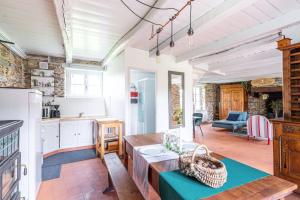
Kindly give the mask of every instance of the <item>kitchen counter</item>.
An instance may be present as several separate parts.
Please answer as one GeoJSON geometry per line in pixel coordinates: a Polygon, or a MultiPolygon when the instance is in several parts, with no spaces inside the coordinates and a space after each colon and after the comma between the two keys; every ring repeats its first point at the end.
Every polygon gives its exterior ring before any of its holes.
{"type": "Polygon", "coordinates": [[[64,116],[66,117],[56,118],[52,118],[42,119],[42,123],[53,122],[67,121],[82,120],[97,120],[105,118],[105,116],[84,116],[80,117],[74,116],[64,116]]]}

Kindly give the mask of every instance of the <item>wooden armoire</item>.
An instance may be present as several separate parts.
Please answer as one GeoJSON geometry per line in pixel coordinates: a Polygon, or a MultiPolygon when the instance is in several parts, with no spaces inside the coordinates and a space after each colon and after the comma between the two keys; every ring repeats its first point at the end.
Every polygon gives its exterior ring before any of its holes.
{"type": "Polygon", "coordinates": [[[273,142],[274,170],[274,175],[298,184],[298,192],[300,192],[300,122],[300,43],[291,45],[290,40],[286,38],[278,42],[278,49],[283,52],[283,106],[284,118],[273,120],[274,136],[273,142]]]}
{"type": "Polygon", "coordinates": [[[247,109],[247,96],[245,90],[242,86],[241,84],[230,84],[226,85],[221,85],[220,88],[220,102],[219,111],[220,119],[225,119],[230,111],[246,111],[247,109]]]}

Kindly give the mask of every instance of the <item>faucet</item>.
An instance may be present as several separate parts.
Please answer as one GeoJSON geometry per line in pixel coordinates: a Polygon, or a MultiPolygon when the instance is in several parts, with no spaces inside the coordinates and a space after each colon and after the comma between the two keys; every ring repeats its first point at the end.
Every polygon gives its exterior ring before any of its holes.
{"type": "Polygon", "coordinates": [[[80,112],[79,114],[79,118],[83,117],[84,113],[85,112],[80,112]]]}

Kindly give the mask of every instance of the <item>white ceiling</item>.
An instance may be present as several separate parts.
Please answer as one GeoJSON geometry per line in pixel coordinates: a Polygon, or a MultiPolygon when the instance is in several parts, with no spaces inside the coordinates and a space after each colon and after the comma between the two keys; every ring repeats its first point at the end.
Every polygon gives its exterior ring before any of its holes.
{"type": "MultiPolygon", "coordinates": [[[[189,46],[189,40],[184,29],[189,23],[189,9],[185,9],[174,22],[175,42],[175,48],[168,48],[168,42],[160,44],[161,53],[173,55],[178,62],[188,60],[194,67],[195,78],[200,82],[229,82],[241,79],[245,80],[261,76],[281,76],[281,67],[280,52],[275,50],[276,46],[274,35],[280,31],[295,41],[300,41],[299,27],[300,17],[300,0],[194,0],[192,18],[195,33],[189,46]]],[[[101,60],[107,56],[111,50],[115,50],[114,45],[124,45],[149,51],[156,48],[156,38],[149,40],[152,29],[152,25],[146,22],[140,23],[137,29],[130,32],[127,36],[123,37],[139,20],[118,0],[25,0],[0,0],[0,33],[4,34],[19,45],[26,53],[53,55],[61,55],[65,54],[70,57],[92,60],[101,60]],[[64,37],[65,31],[69,37],[64,37]],[[63,44],[66,48],[64,53],[63,44]],[[61,8],[64,2],[64,9],[61,8]]],[[[146,18],[157,23],[163,24],[174,14],[174,10],[162,11],[153,9],[146,18]]],[[[173,7],[180,9],[188,0],[158,0],[157,7],[173,7]]],[[[144,17],[149,8],[133,0],[123,0],[139,15],[144,17]]],[[[170,38],[170,26],[167,26],[160,35],[160,43],[170,38]]],[[[140,0],[148,4],[153,4],[156,0],[140,0]]]]}
{"type": "Polygon", "coordinates": [[[63,42],[55,12],[54,4],[52,0],[0,0],[0,33],[5,35],[11,40],[20,46],[26,53],[31,54],[53,55],[58,56],[64,56],[63,42]]]}
{"type": "MultiPolygon", "coordinates": [[[[73,56],[82,58],[99,60],[103,58],[117,41],[132,27],[138,22],[138,18],[130,13],[119,0],[70,0],[71,12],[72,14],[71,19],[73,52],[73,56]]],[[[124,0],[130,7],[134,8],[141,17],[149,9],[143,6],[138,6],[133,0],[124,0]]],[[[144,1],[151,4],[154,1],[144,1]]]]}

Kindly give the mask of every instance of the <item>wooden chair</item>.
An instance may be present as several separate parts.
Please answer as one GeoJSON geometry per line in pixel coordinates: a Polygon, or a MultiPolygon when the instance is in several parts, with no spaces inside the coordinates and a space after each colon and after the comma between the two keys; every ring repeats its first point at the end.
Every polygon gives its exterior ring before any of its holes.
{"type": "Polygon", "coordinates": [[[193,136],[195,139],[195,126],[199,126],[200,130],[202,134],[203,137],[203,132],[201,126],[201,125],[203,121],[203,114],[201,113],[193,113],[193,136]]]}
{"type": "Polygon", "coordinates": [[[118,152],[119,156],[123,155],[122,154],[122,146],[123,126],[123,122],[119,120],[115,119],[109,119],[105,118],[107,119],[101,119],[97,120],[98,132],[98,134],[96,138],[96,150],[97,156],[100,155],[100,158],[103,159],[105,153],[114,152],[118,152]]]}
{"type": "Polygon", "coordinates": [[[247,130],[248,140],[251,136],[251,138],[258,138],[267,139],[268,141],[268,145],[270,144],[270,140],[272,140],[273,136],[273,126],[272,124],[266,117],[258,115],[252,115],[254,116],[250,116],[247,121],[247,130]]]}

